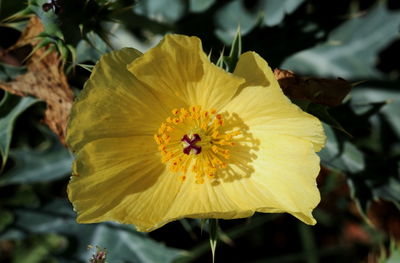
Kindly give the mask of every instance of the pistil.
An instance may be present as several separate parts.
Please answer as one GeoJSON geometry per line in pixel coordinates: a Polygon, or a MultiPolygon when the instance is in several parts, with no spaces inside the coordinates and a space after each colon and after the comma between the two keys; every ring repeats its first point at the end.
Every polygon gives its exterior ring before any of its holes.
{"type": "Polygon", "coordinates": [[[194,134],[190,139],[186,133],[181,140],[183,143],[184,148],[183,149],[183,153],[187,155],[189,155],[191,152],[197,155],[198,154],[200,154],[202,149],[201,146],[197,146],[196,143],[202,140],[198,134],[194,134]]]}

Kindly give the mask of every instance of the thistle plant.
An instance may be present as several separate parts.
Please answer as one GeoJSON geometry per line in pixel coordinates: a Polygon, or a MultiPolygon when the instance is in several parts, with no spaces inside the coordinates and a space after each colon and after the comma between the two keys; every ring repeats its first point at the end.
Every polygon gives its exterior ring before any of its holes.
{"type": "Polygon", "coordinates": [[[57,51],[60,55],[65,65],[68,62],[67,72],[76,65],[76,48],[80,41],[85,41],[91,45],[96,49],[88,34],[94,33],[110,47],[109,36],[104,25],[107,22],[114,21],[116,15],[131,9],[133,3],[130,1],[116,1],[106,0],[102,1],[90,0],[73,0],[69,1],[59,0],[29,0],[25,9],[5,19],[4,24],[16,27],[17,24],[24,24],[26,19],[33,15],[39,16],[45,30],[36,36],[36,44],[33,49],[32,53],[41,48],[48,47],[48,52],[57,51]]]}
{"type": "Polygon", "coordinates": [[[23,4],[18,1],[0,1],[1,32],[0,48],[0,262],[133,262],[137,263],[208,262],[355,262],[397,262],[399,258],[400,179],[398,114],[400,110],[398,84],[400,71],[394,55],[398,44],[399,7],[389,1],[303,1],[237,0],[227,1],[137,0],[28,0],[23,4]],[[97,251],[85,249],[92,243],[97,251]]]}

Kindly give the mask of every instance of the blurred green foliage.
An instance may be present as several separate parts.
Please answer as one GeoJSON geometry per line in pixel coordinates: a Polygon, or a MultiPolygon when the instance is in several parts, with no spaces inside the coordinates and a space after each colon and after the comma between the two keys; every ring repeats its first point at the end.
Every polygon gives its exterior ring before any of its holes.
{"type": "MultiPolygon", "coordinates": [[[[202,39],[205,51],[210,54],[213,61],[231,71],[235,62],[234,57],[242,51],[253,50],[262,55],[271,66],[292,70],[296,73],[319,77],[344,78],[351,82],[364,82],[354,88],[341,105],[332,108],[308,103],[299,106],[322,119],[328,139],[327,145],[319,154],[324,168],[319,178],[322,200],[321,205],[314,211],[319,225],[310,228],[285,215],[257,215],[250,219],[221,222],[222,234],[216,256],[217,262],[360,262],[370,257],[377,259],[382,247],[388,247],[390,237],[394,240],[388,252],[392,254],[380,257],[379,262],[393,263],[398,261],[400,234],[392,224],[400,221],[400,68],[396,57],[399,52],[400,4],[395,1],[354,0],[350,1],[259,0],[255,1],[172,0],[80,0],[62,1],[62,12],[46,11],[41,7],[47,0],[14,1],[2,0],[0,4],[1,34],[1,51],[12,45],[26,25],[28,15],[38,15],[46,29],[39,37],[38,47],[49,45],[63,56],[71,86],[78,93],[88,76],[86,69],[95,64],[101,55],[113,49],[129,46],[145,51],[156,44],[164,34],[172,32],[198,36],[202,39]],[[239,26],[243,38],[235,38],[239,26]]],[[[0,261],[17,263],[56,262],[88,262],[92,253],[86,246],[95,245],[107,248],[107,262],[210,262],[209,245],[205,235],[199,236],[201,225],[198,220],[186,220],[170,224],[148,235],[136,232],[132,227],[110,223],[80,225],[75,222],[75,215],[66,197],[66,192],[72,155],[42,123],[45,104],[32,97],[19,97],[0,91],[0,150],[2,161],[0,180],[0,261]]],[[[0,62],[0,82],[11,81],[25,72],[23,57],[18,65],[12,66],[4,62],[0,62]]]]}

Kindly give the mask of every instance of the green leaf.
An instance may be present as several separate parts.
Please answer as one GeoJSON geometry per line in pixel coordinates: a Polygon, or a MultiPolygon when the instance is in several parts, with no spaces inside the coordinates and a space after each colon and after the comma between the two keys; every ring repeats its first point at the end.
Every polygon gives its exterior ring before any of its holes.
{"type": "Polygon", "coordinates": [[[341,160],[337,162],[334,161],[333,164],[338,163],[348,171],[351,173],[356,173],[364,170],[365,166],[365,162],[363,153],[359,150],[356,146],[349,142],[344,142],[344,146],[342,151],[341,160]]]}
{"type": "MultiPolygon", "coordinates": [[[[387,182],[384,184],[379,186],[373,187],[372,191],[375,198],[387,200],[392,202],[396,205],[399,210],[400,208],[400,179],[397,178],[393,176],[389,178],[387,182]]],[[[400,163],[399,166],[400,168],[400,163]]]]}
{"type": "Polygon", "coordinates": [[[391,126],[400,140],[400,94],[397,90],[385,89],[378,87],[366,86],[361,88],[352,90],[351,96],[352,94],[352,99],[351,103],[354,108],[358,105],[385,102],[387,104],[383,106],[380,111],[391,126]]]}
{"type": "Polygon", "coordinates": [[[340,149],[339,142],[333,128],[326,124],[323,124],[324,131],[327,138],[327,140],[325,146],[318,154],[320,156],[322,164],[329,166],[331,161],[338,157],[340,153],[340,149]]]}
{"type": "Polygon", "coordinates": [[[11,150],[9,155],[13,160],[15,165],[3,175],[0,178],[0,186],[14,184],[20,184],[44,182],[48,182],[67,176],[71,170],[72,157],[66,148],[57,141],[53,143],[47,142],[36,149],[25,147],[19,149],[11,150]]]}
{"type": "Polygon", "coordinates": [[[400,138],[399,111],[400,113],[400,96],[396,89],[397,83],[372,82],[367,86],[360,87],[353,90],[350,103],[351,109],[361,118],[366,117],[364,122],[360,122],[357,126],[364,126],[364,130],[369,131],[365,137],[358,139],[358,144],[364,149],[368,149],[369,156],[366,169],[360,174],[350,176],[349,184],[356,197],[362,212],[365,213],[369,203],[373,200],[378,200],[380,199],[392,202],[400,209],[400,180],[399,176],[400,172],[400,165],[397,160],[400,152],[399,143],[395,140],[400,138]]]}
{"type": "Polygon", "coordinates": [[[87,40],[81,40],[78,44],[76,49],[77,55],[77,63],[92,62],[94,63],[99,60],[100,56],[101,58],[101,53],[97,50],[92,47],[87,40]]]}
{"type": "Polygon", "coordinates": [[[224,48],[220,53],[220,54],[216,63],[216,67],[217,66],[221,68],[225,69],[224,54],[224,48]]]}
{"type": "Polygon", "coordinates": [[[5,228],[12,223],[14,218],[13,214],[9,211],[5,210],[0,210],[0,232],[4,231],[5,228]]]}
{"type": "Polygon", "coordinates": [[[327,142],[325,147],[318,153],[321,158],[322,163],[327,166],[333,168],[338,169],[343,172],[356,173],[363,171],[365,167],[365,158],[362,152],[359,150],[351,143],[347,141],[343,142],[340,142],[332,128],[329,126],[324,124],[324,128],[327,138],[327,142]]]}
{"type": "Polygon", "coordinates": [[[257,10],[262,10],[264,13],[263,21],[264,25],[271,26],[276,26],[282,22],[286,14],[289,14],[295,11],[305,0],[261,0],[258,5],[257,10]]]}
{"type": "Polygon", "coordinates": [[[3,170],[5,164],[7,160],[8,155],[11,141],[14,124],[19,115],[21,114],[28,108],[39,100],[29,97],[25,97],[21,98],[7,93],[6,94],[0,103],[0,151],[2,158],[2,164],[1,166],[3,170]]]}
{"type": "Polygon", "coordinates": [[[216,29],[216,33],[220,40],[226,44],[230,44],[235,37],[237,33],[237,28],[240,27],[241,33],[242,35],[246,35],[248,33],[257,25],[258,19],[257,15],[254,15],[245,8],[242,0],[236,0],[227,4],[217,11],[215,15],[216,29]]]}
{"type": "Polygon", "coordinates": [[[25,1],[0,1],[0,21],[1,21],[11,15],[21,10],[25,7],[26,4],[25,1]]]}
{"type": "Polygon", "coordinates": [[[400,20],[400,11],[389,11],[384,4],[380,3],[376,7],[372,9],[364,16],[352,19],[346,22],[331,32],[327,41],[310,49],[297,53],[286,59],[281,67],[295,71],[296,73],[316,75],[326,77],[341,77],[347,79],[364,79],[379,78],[383,76],[375,67],[380,50],[388,46],[394,40],[398,37],[398,31],[400,20]]]}
{"type": "Polygon", "coordinates": [[[397,243],[396,245],[396,241],[392,241],[390,247],[390,253],[389,257],[385,260],[379,261],[379,263],[395,263],[400,262],[400,245],[397,243]]]}
{"type": "Polygon", "coordinates": [[[226,5],[219,9],[215,16],[216,26],[217,27],[216,34],[225,44],[230,44],[235,35],[237,26],[240,26],[243,35],[245,35],[251,31],[259,22],[261,25],[272,26],[277,25],[283,21],[285,14],[289,14],[295,11],[305,0],[262,0],[255,4],[255,7],[251,11],[246,9],[243,0],[235,0],[226,4],[226,5]]]}
{"type": "Polygon", "coordinates": [[[35,2],[30,5],[30,9],[39,17],[41,22],[44,26],[45,30],[44,32],[50,36],[55,37],[60,39],[64,39],[62,32],[60,27],[61,23],[59,16],[52,11],[45,12],[42,7],[42,5],[48,2],[47,0],[36,0],[35,2]]]}
{"type": "Polygon", "coordinates": [[[51,253],[56,252],[62,248],[65,240],[61,237],[56,235],[50,234],[45,235],[34,236],[26,244],[17,243],[15,248],[13,250],[12,262],[15,263],[43,263],[41,262],[56,263],[55,259],[51,257],[51,253]]]}
{"type": "Polygon", "coordinates": [[[240,27],[238,27],[237,30],[235,37],[232,42],[229,56],[225,57],[224,60],[227,66],[227,71],[229,72],[233,72],[235,68],[240,56],[242,53],[242,42],[240,30],[240,27]]]}
{"type": "Polygon", "coordinates": [[[194,13],[198,13],[206,11],[209,8],[215,3],[215,0],[190,0],[189,5],[189,10],[194,13]]]}
{"type": "Polygon", "coordinates": [[[184,14],[185,10],[185,5],[179,0],[147,0],[145,1],[141,1],[136,5],[134,9],[134,13],[144,15],[148,17],[153,20],[170,23],[175,22],[181,18],[184,14]]]}
{"type": "Polygon", "coordinates": [[[76,216],[67,200],[61,199],[56,199],[51,202],[40,209],[15,209],[16,220],[12,228],[8,230],[10,234],[13,230],[15,237],[19,230],[27,234],[38,234],[55,233],[69,237],[71,242],[74,242],[73,246],[77,248],[76,253],[72,255],[68,255],[74,262],[79,261],[87,262],[90,257],[92,252],[87,249],[88,245],[98,246],[107,249],[107,258],[109,262],[131,262],[144,263],[171,262],[179,256],[181,252],[175,249],[167,247],[154,241],[145,234],[137,232],[130,226],[113,223],[87,224],[78,224],[75,220],[76,216]]]}
{"type": "MultiPolygon", "coordinates": [[[[166,24],[164,21],[154,20],[148,17],[144,14],[139,14],[135,13],[131,10],[126,10],[123,12],[117,12],[113,13],[111,17],[114,21],[118,21],[120,27],[126,27],[131,33],[126,34],[128,38],[132,38],[133,34],[131,32],[136,32],[139,28],[140,30],[144,29],[147,31],[151,32],[156,35],[163,35],[169,32],[174,31],[174,27],[170,24],[166,24]]],[[[115,33],[114,31],[110,35],[111,39],[115,33]]],[[[120,47],[118,48],[126,47],[126,45],[122,46],[116,45],[120,47]]],[[[144,43],[146,47],[150,43],[144,43]]],[[[146,50],[149,48],[143,49],[137,48],[140,50],[146,50]]],[[[114,26],[114,30],[119,29],[114,26]]],[[[157,39],[156,43],[160,42],[157,39]]],[[[132,10],[136,10],[136,6],[135,8],[132,10]]]]}
{"type": "Polygon", "coordinates": [[[312,103],[306,100],[293,100],[293,102],[305,111],[315,116],[325,123],[338,130],[339,130],[344,133],[351,138],[351,134],[350,134],[343,128],[339,122],[334,119],[328,111],[329,107],[320,104],[312,103]]]}
{"type": "Polygon", "coordinates": [[[297,226],[303,248],[303,252],[305,260],[304,262],[311,263],[317,263],[319,260],[317,250],[317,245],[313,232],[313,228],[310,226],[308,226],[301,222],[297,222],[297,226]]]}
{"type": "Polygon", "coordinates": [[[4,27],[8,27],[16,30],[22,32],[26,27],[28,23],[29,22],[25,20],[23,21],[14,22],[10,22],[2,23],[0,21],[0,26],[4,27]]]}
{"type": "Polygon", "coordinates": [[[105,53],[110,51],[110,49],[107,45],[96,33],[92,32],[88,33],[85,40],[81,40],[77,46],[76,51],[76,63],[81,63],[90,61],[94,63],[98,61],[101,56],[105,53]]]}
{"type": "Polygon", "coordinates": [[[24,67],[19,67],[13,66],[3,63],[0,62],[0,81],[3,82],[8,82],[14,79],[18,76],[25,73],[26,72],[26,68],[24,67]]]}
{"type": "Polygon", "coordinates": [[[35,208],[39,207],[40,203],[39,197],[37,195],[33,186],[31,185],[19,185],[14,188],[15,190],[12,195],[9,195],[1,200],[4,205],[8,207],[24,207],[35,208]]]}

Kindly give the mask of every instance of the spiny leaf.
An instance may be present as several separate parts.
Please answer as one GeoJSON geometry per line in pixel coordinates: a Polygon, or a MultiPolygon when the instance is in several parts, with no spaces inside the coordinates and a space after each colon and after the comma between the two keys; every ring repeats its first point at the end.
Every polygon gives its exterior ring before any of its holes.
{"type": "Polygon", "coordinates": [[[6,210],[0,210],[0,232],[3,232],[5,228],[13,222],[14,217],[12,213],[10,211],[6,210]]]}
{"type": "Polygon", "coordinates": [[[232,72],[233,72],[235,68],[240,56],[242,53],[242,42],[240,30],[240,26],[238,26],[236,34],[232,42],[229,55],[230,56],[224,57],[224,60],[227,66],[227,71],[232,72]]]}
{"type": "Polygon", "coordinates": [[[26,21],[20,21],[16,22],[3,22],[5,23],[1,22],[0,25],[2,27],[8,27],[16,30],[22,32],[26,26],[28,22],[26,21]]]}
{"type": "Polygon", "coordinates": [[[229,2],[219,9],[215,15],[216,27],[216,34],[219,38],[222,41],[226,44],[230,44],[234,38],[236,34],[238,25],[240,26],[242,35],[245,35],[251,31],[257,24],[261,19],[260,13],[254,14],[250,12],[245,8],[243,0],[235,0],[229,2]]]}
{"type": "Polygon", "coordinates": [[[220,55],[216,63],[216,67],[217,66],[221,68],[225,68],[224,55],[224,47],[220,53],[220,55]]]}
{"type": "Polygon", "coordinates": [[[328,111],[329,107],[307,101],[301,100],[296,100],[296,99],[292,101],[296,104],[306,103],[306,107],[302,109],[320,119],[322,121],[334,128],[344,133],[351,138],[352,137],[353,137],[349,132],[345,130],[341,124],[334,118],[331,115],[328,111]]]}
{"type": "Polygon", "coordinates": [[[20,98],[6,93],[0,103],[0,153],[2,157],[2,161],[0,169],[0,174],[6,163],[8,157],[12,136],[14,124],[19,115],[20,115],[27,109],[39,100],[30,97],[20,98]]]}
{"type": "Polygon", "coordinates": [[[365,167],[366,163],[364,154],[353,144],[347,141],[342,142],[338,137],[333,129],[329,125],[324,125],[324,129],[327,136],[327,141],[326,146],[318,154],[321,158],[321,162],[326,166],[332,168],[337,169],[343,172],[354,173],[358,173],[362,171],[365,167]]]}
{"type": "Polygon", "coordinates": [[[90,72],[92,72],[92,71],[94,67],[94,65],[82,64],[77,64],[77,66],[79,66],[86,70],[90,72]]]}
{"type": "Polygon", "coordinates": [[[275,26],[282,22],[286,14],[289,14],[295,11],[305,0],[260,0],[256,10],[262,10],[263,14],[263,21],[264,25],[271,26],[275,26]]]}
{"type": "Polygon", "coordinates": [[[71,242],[76,245],[75,253],[67,256],[81,262],[87,262],[91,255],[91,251],[86,250],[89,244],[102,247],[107,249],[107,259],[111,262],[136,262],[140,263],[151,262],[160,262],[171,263],[183,252],[176,249],[168,247],[153,240],[146,235],[135,231],[132,226],[112,223],[103,223],[86,225],[77,223],[75,214],[71,206],[66,199],[55,199],[38,209],[17,208],[13,210],[16,216],[16,220],[12,226],[1,236],[16,237],[20,237],[29,234],[45,234],[51,232],[71,238],[71,242]]]}
{"type": "Polygon", "coordinates": [[[133,12],[137,14],[144,15],[154,20],[160,19],[160,18],[168,23],[172,23],[178,21],[184,14],[185,9],[180,0],[146,0],[148,1],[143,1],[134,8],[133,12]]]}
{"type": "Polygon", "coordinates": [[[72,157],[66,148],[59,142],[55,139],[44,143],[35,149],[27,147],[24,147],[11,150],[9,156],[14,161],[15,165],[6,172],[0,177],[0,186],[15,184],[23,184],[43,182],[48,182],[59,179],[70,174],[72,159],[72,157]]]}
{"type": "Polygon", "coordinates": [[[32,14],[32,10],[30,7],[30,5],[29,4],[26,8],[6,18],[1,22],[5,24],[9,23],[22,20],[27,20],[32,14]]]}
{"type": "Polygon", "coordinates": [[[190,0],[189,3],[189,10],[194,13],[198,13],[206,11],[209,8],[217,1],[215,0],[190,0]]]}
{"type": "Polygon", "coordinates": [[[299,52],[286,59],[281,67],[292,70],[298,73],[324,77],[339,77],[347,79],[371,79],[382,78],[384,75],[375,68],[375,64],[378,58],[379,51],[387,46],[398,37],[400,18],[400,11],[389,11],[383,1],[381,1],[364,16],[351,19],[332,31],[327,41],[310,49],[299,52]]]}

